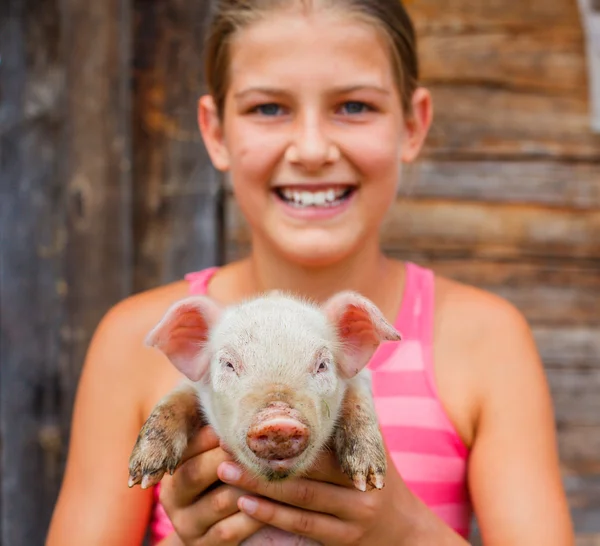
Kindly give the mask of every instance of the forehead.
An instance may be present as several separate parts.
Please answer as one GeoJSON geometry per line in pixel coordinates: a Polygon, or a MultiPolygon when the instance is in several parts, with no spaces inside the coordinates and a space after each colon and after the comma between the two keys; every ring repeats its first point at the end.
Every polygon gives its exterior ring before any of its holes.
{"type": "Polygon", "coordinates": [[[394,81],[391,57],[386,40],[374,25],[332,9],[320,9],[306,14],[296,11],[281,11],[271,12],[263,19],[248,26],[237,33],[231,45],[231,92],[239,91],[245,87],[278,86],[286,85],[295,89],[330,84],[339,87],[350,86],[358,83],[389,87],[394,85],[394,81]]]}

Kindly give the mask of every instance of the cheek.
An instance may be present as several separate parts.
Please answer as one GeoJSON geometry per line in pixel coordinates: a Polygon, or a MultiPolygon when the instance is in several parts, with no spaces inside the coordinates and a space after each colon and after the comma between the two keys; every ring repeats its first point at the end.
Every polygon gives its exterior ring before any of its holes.
{"type": "Polygon", "coordinates": [[[360,131],[353,131],[348,133],[344,140],[343,145],[351,159],[359,170],[368,178],[374,178],[378,180],[391,180],[394,184],[397,179],[401,161],[401,153],[403,133],[394,122],[387,121],[367,127],[364,132],[360,131]]]}
{"type": "Polygon", "coordinates": [[[256,127],[242,122],[238,124],[232,124],[229,134],[234,136],[228,139],[228,147],[232,161],[232,170],[234,174],[234,178],[250,184],[256,180],[263,183],[270,178],[281,158],[284,148],[285,137],[279,131],[267,126],[260,126],[256,127]]]}

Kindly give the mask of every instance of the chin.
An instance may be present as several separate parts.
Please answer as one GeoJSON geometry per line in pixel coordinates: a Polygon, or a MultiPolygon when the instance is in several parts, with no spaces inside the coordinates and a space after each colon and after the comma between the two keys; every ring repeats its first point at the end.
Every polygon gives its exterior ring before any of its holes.
{"type": "Polygon", "coordinates": [[[280,244],[280,251],[288,261],[303,267],[318,268],[323,268],[334,265],[344,260],[355,251],[355,245],[347,244],[340,244],[340,241],[328,241],[321,236],[321,241],[308,240],[310,241],[304,241],[297,237],[290,240],[285,244],[280,244]]]}

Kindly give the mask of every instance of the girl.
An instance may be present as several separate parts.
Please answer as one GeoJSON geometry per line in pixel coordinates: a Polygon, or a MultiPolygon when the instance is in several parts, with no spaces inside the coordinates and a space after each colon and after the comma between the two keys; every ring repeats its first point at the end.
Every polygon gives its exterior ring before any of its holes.
{"type": "Polygon", "coordinates": [[[48,538],[48,546],[140,545],[150,519],[155,543],[162,545],[237,545],[266,523],[310,537],[326,545],[465,545],[473,509],[486,546],[572,546],[573,536],[559,471],[552,408],[543,370],[525,319],[509,304],[493,295],[438,276],[414,264],[388,259],[381,251],[378,234],[384,216],[395,198],[402,163],[416,159],[432,119],[430,93],[418,86],[414,31],[399,0],[220,0],[210,28],[206,63],[210,94],[199,99],[199,126],[214,166],[230,176],[236,198],[251,229],[252,250],[248,259],[189,275],[187,279],[130,298],[114,307],[100,323],[86,358],[76,403],[67,469],[48,538]],[[207,427],[196,436],[175,476],[163,479],[161,492],[127,488],[128,458],[139,430],[155,403],[181,379],[176,371],[157,351],[144,348],[141,341],[171,303],[192,293],[206,293],[226,305],[276,287],[322,301],[341,289],[353,289],[372,299],[405,336],[403,342],[381,346],[370,363],[378,413],[389,453],[389,471],[385,490],[362,493],[355,490],[330,456],[324,454],[310,476],[268,488],[240,470],[207,427]]]}

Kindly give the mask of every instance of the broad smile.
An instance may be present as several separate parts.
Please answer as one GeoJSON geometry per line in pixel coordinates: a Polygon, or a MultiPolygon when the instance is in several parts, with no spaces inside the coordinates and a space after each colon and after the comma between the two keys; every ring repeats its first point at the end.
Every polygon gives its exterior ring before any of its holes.
{"type": "Polygon", "coordinates": [[[327,219],[338,215],[346,210],[358,190],[358,186],[351,184],[311,185],[285,185],[274,187],[272,191],[275,197],[287,214],[295,218],[310,219],[327,219]]]}
{"type": "Polygon", "coordinates": [[[316,208],[326,208],[335,207],[340,205],[351,196],[356,189],[356,186],[350,185],[338,185],[326,187],[322,186],[318,187],[312,186],[284,186],[275,188],[274,190],[277,196],[283,201],[291,206],[299,208],[315,207],[316,208]]]}

